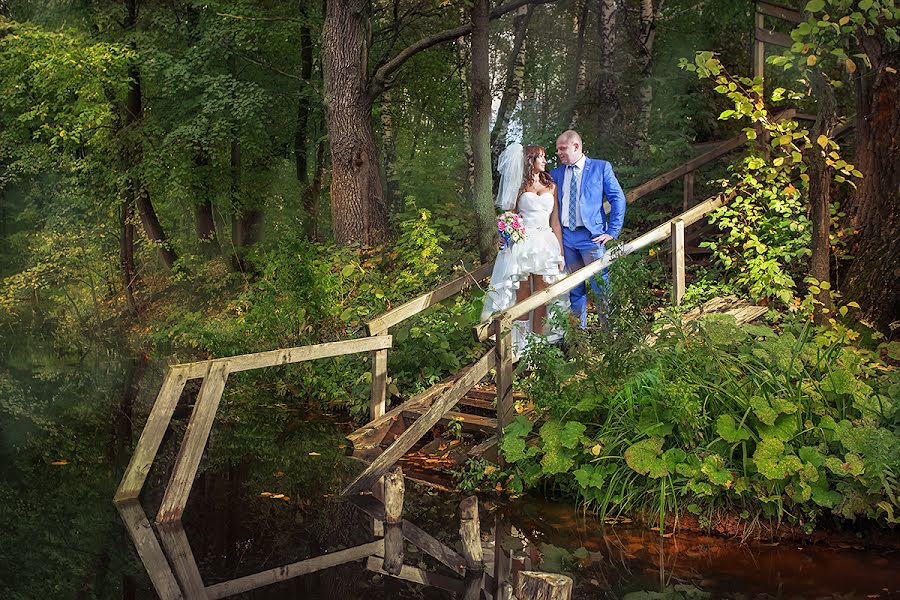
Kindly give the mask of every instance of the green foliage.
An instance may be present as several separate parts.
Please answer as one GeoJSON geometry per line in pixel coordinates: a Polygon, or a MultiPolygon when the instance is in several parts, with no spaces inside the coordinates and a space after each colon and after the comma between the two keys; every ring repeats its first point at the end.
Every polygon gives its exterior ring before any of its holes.
{"type": "Polygon", "coordinates": [[[686,324],[670,323],[657,329],[653,345],[633,348],[629,367],[615,374],[591,362],[581,363],[585,376],[557,384],[556,364],[538,363],[526,385],[537,409],[530,419],[519,416],[506,432],[501,449],[526,487],[549,481],[562,493],[576,495],[602,513],[680,510],[689,504],[705,512],[717,507],[775,519],[811,522],[828,513],[848,519],[864,518],[893,523],[900,507],[900,399],[897,374],[880,362],[874,352],[855,346],[846,338],[823,337],[805,318],[788,319],[781,331],[755,325],[738,326],[731,316],[713,315],[686,324]],[[552,385],[538,384],[546,377],[552,385]]]}
{"type": "Polygon", "coordinates": [[[806,203],[801,193],[791,182],[791,174],[781,168],[772,166],[761,157],[753,155],[732,166],[732,180],[738,182],[739,189],[733,187],[736,197],[709,215],[709,221],[716,224],[724,234],[721,238],[700,244],[713,250],[715,262],[731,277],[731,281],[754,300],[775,297],[786,305],[792,301],[797,281],[801,279],[810,250],[811,226],[806,213],[806,203]]]}

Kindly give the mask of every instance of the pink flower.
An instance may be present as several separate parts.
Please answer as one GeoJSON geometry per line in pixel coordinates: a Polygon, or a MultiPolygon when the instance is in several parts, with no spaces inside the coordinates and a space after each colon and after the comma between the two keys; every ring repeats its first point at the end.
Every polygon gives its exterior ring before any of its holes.
{"type": "Polygon", "coordinates": [[[517,220],[515,221],[514,221],[512,226],[513,226],[514,229],[520,229],[521,227],[521,223],[517,220]]]}
{"type": "Polygon", "coordinates": [[[498,226],[499,230],[504,231],[506,230],[506,223],[502,221],[500,221],[499,223],[498,221],[498,226]]]}

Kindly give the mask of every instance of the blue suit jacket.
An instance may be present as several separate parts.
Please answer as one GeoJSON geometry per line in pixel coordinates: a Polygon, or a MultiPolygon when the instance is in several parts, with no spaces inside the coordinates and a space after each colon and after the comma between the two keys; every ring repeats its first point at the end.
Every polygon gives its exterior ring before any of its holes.
{"type": "MultiPolygon", "coordinates": [[[[586,157],[579,201],[582,220],[585,226],[594,237],[606,233],[616,240],[622,230],[626,206],[625,195],[613,172],[611,165],[607,161],[591,159],[586,157]],[[611,206],[608,219],[603,207],[604,195],[611,206]]],[[[565,164],[554,169],[550,173],[559,191],[559,203],[560,218],[562,224],[562,197],[565,172],[565,164]]]]}

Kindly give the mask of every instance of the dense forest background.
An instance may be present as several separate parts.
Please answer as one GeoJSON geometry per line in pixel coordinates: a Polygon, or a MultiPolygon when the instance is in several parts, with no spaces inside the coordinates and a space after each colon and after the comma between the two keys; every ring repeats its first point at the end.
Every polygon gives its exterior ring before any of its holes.
{"type": "MultiPolygon", "coordinates": [[[[67,481],[111,512],[108,493],[147,413],[130,382],[110,398],[91,396],[93,382],[54,368],[59,360],[123,359],[111,379],[128,382],[148,366],[360,337],[366,320],[492,258],[496,250],[492,165],[510,140],[544,145],[553,163],[555,137],[570,126],[581,131],[588,156],[609,160],[626,191],[744,132],[750,141],[695,173],[694,202],[722,193],[729,198],[692,249],[684,307],[668,308],[669,267],[661,246],[614,265],[610,327],[571,332],[565,355],[556,347],[535,347],[536,369],[517,384],[530,395],[542,425],[518,420],[503,443],[510,471],[473,465],[468,483],[480,484],[488,472],[518,493],[533,487],[577,499],[603,511],[689,511],[710,523],[714,511],[730,510],[755,527],[759,516],[810,528],[823,520],[867,519],[895,527],[900,513],[900,346],[897,340],[900,195],[899,10],[892,0],[817,0],[790,3],[806,19],[799,25],[765,16],[762,29],[791,39],[786,49],[769,45],[764,81],[753,78],[755,4],[746,0],[430,0],[159,1],[139,0],[0,0],[0,402],[2,446],[10,482],[55,494],[44,468],[80,454],[106,471],[67,481]],[[763,325],[701,324],[686,333],[664,320],[726,293],[768,308],[763,325]],[[787,108],[811,118],[777,120],[787,108]],[[65,397],[78,383],[79,402],[65,397]]],[[[297,431],[302,420],[366,417],[371,379],[366,357],[353,356],[229,379],[217,464],[244,470],[288,454],[301,472],[314,449],[297,431]]],[[[483,354],[470,335],[480,313],[479,292],[455,298],[395,329],[389,365],[390,398],[409,397],[483,354]]],[[[685,208],[681,179],[628,205],[623,240],[666,221],[685,208]]],[[[0,508],[11,524],[37,513],[10,493],[0,508]]]]}

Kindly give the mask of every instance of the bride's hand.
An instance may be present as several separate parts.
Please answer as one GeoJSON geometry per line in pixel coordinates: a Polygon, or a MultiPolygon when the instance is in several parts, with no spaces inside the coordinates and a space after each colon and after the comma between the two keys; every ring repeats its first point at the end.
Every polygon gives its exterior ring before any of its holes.
{"type": "Polygon", "coordinates": [[[565,270],[565,263],[562,261],[558,263],[559,270],[560,272],[564,272],[565,270]]]}

